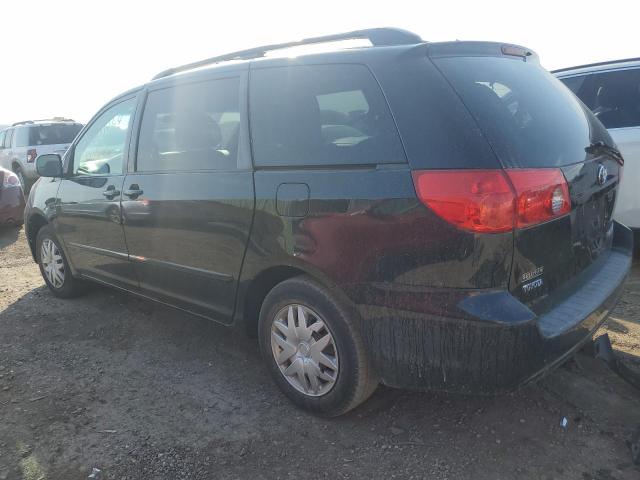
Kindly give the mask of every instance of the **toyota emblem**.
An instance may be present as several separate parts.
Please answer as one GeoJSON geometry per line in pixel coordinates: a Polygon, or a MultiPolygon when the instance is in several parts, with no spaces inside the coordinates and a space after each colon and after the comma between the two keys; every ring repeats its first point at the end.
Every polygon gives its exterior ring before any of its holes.
{"type": "Polygon", "coordinates": [[[608,176],[608,172],[606,168],[602,165],[599,165],[598,170],[597,177],[597,181],[599,185],[604,185],[607,180],[608,176]]]}

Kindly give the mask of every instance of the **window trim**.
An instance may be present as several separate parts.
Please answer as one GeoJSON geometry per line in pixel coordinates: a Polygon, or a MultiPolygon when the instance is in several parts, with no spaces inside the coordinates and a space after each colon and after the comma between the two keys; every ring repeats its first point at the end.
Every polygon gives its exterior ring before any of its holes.
{"type": "Polygon", "coordinates": [[[77,145],[84,137],[97,120],[105,113],[112,108],[124,102],[137,98],[140,93],[139,91],[116,99],[109,103],[99,110],[77,135],[74,141],[65,154],[63,169],[64,173],[64,178],[74,178],[81,177],[85,178],[94,177],[99,177],[122,176],[126,174],[126,167],[130,153],[133,124],[139,104],[138,100],[134,102],[134,110],[131,117],[124,144],[122,164],[122,169],[120,173],[106,173],[86,174],[78,175],[73,172],[75,161],[75,150],[77,145]]]}
{"type": "Polygon", "coordinates": [[[249,143],[248,126],[248,75],[246,70],[224,71],[212,76],[183,79],[183,81],[168,83],[163,82],[157,85],[149,85],[143,90],[139,103],[138,114],[134,125],[135,133],[132,140],[131,152],[127,166],[127,173],[141,175],[185,174],[200,173],[225,173],[250,170],[252,166],[249,143]],[[137,171],[137,163],[140,141],[141,128],[150,93],[171,88],[178,88],[197,84],[208,83],[228,79],[238,79],[238,102],[240,117],[238,148],[235,169],[202,169],[153,170],[137,171]]]}

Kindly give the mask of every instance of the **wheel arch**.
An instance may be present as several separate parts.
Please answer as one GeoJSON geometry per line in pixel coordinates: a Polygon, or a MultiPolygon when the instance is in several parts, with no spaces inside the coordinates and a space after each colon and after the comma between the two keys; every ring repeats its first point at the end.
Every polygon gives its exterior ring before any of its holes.
{"type": "Polygon", "coordinates": [[[303,265],[286,265],[273,265],[264,268],[251,278],[241,281],[236,310],[236,323],[240,325],[248,336],[254,337],[257,335],[258,321],[261,307],[268,293],[277,285],[291,278],[303,275],[307,275],[322,285],[333,290],[337,287],[327,278],[323,274],[303,265]]]}
{"type": "Polygon", "coordinates": [[[36,241],[38,233],[41,228],[50,223],[43,214],[37,212],[30,215],[25,225],[26,236],[34,261],[37,261],[36,254],[36,241]]]}

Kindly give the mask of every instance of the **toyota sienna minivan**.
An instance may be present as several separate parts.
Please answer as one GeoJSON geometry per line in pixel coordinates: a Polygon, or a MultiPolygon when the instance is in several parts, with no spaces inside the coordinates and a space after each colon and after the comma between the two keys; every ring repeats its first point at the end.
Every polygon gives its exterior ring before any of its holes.
{"type": "Polygon", "coordinates": [[[343,414],[368,398],[379,383],[395,387],[478,394],[505,392],[534,379],[561,363],[588,341],[614,305],[631,264],[632,232],[612,219],[623,161],[605,128],[575,96],[540,65],[536,53],[516,45],[482,42],[427,43],[411,32],[392,29],[372,29],[241,51],[168,70],[149,83],[114,98],[84,127],[62,158],[52,153],[36,159],[40,179],[31,192],[25,215],[27,239],[49,289],[60,298],[80,295],[89,281],[114,287],[256,335],[266,365],[276,383],[295,404],[326,417],[343,414]],[[303,46],[359,38],[357,47],[347,42],[326,45],[327,51],[310,53],[303,46]]]}

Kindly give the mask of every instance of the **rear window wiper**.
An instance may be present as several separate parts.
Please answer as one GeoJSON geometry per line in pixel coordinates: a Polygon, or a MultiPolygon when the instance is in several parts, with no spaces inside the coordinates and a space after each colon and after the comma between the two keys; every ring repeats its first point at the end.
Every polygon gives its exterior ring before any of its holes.
{"type": "Polygon", "coordinates": [[[585,151],[590,154],[594,154],[598,152],[603,152],[608,154],[614,158],[620,165],[624,165],[624,159],[620,151],[602,141],[596,141],[589,146],[585,148],[585,151]]]}

